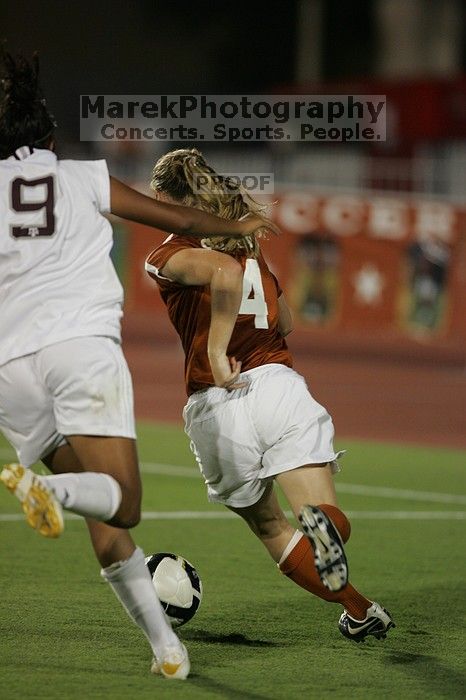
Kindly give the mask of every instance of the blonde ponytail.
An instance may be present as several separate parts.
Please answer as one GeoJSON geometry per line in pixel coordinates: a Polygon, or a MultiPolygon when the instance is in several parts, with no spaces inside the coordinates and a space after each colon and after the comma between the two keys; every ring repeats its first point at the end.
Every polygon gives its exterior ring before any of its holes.
{"type": "MultiPolygon", "coordinates": [[[[217,174],[215,170],[208,165],[200,152],[196,149],[179,149],[170,152],[161,157],[154,166],[150,186],[154,191],[167,194],[171,198],[187,206],[191,206],[230,220],[237,220],[250,212],[264,216],[264,207],[257,202],[239,185],[229,177],[217,174]]],[[[259,247],[255,234],[242,238],[210,237],[202,240],[203,246],[227,253],[241,253],[251,257],[258,257],[259,247]]]]}

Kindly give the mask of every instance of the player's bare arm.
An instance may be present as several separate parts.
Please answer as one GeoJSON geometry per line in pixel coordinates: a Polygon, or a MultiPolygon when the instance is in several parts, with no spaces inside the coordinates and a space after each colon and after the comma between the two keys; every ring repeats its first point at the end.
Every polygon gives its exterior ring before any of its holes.
{"type": "Polygon", "coordinates": [[[244,385],[237,382],[241,369],[241,362],[227,356],[227,349],[234,327],[241,302],[243,271],[241,265],[231,256],[211,250],[195,249],[186,249],[175,253],[160,271],[163,276],[185,285],[194,286],[210,286],[211,296],[211,320],[208,339],[208,354],[215,385],[231,390],[244,385]]]}
{"type": "Polygon", "coordinates": [[[250,214],[238,221],[223,219],[197,209],[180,205],[159,201],[140,193],[111,176],[111,212],[117,216],[181,235],[198,236],[204,237],[213,235],[235,237],[240,237],[256,233],[262,229],[266,229],[278,234],[280,230],[274,225],[256,214],[250,214]]]}
{"type": "Polygon", "coordinates": [[[288,306],[283,293],[282,293],[278,299],[279,314],[278,327],[279,332],[282,337],[284,337],[291,333],[293,329],[293,321],[291,312],[288,306]]]}

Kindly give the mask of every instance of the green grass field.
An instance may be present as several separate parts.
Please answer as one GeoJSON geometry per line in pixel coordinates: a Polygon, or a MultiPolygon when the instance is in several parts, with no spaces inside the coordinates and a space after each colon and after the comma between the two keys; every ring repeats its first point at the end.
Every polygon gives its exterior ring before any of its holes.
{"type": "MultiPolygon", "coordinates": [[[[347,547],[353,585],[389,608],[397,625],[385,642],[369,641],[360,646],[343,639],[336,627],[341,608],[315,599],[282,576],[240,519],[228,515],[226,510],[207,503],[203,487],[181,428],[140,424],[140,452],[144,481],[143,521],[133,534],[146,553],[164,550],[182,554],[197,566],[204,585],[204,600],[196,617],[179,631],[190,651],[193,673],[187,682],[171,682],[149,675],[150,650],[143,637],[116,602],[109,588],[100,580],[99,569],[91,551],[84,525],[78,520],[67,520],[65,533],[58,541],[47,541],[29,529],[21,519],[8,519],[7,515],[19,516],[17,502],[6,491],[0,494],[1,627],[0,694],[3,700],[77,699],[142,700],[155,698],[255,700],[317,698],[461,698],[465,696],[464,651],[466,566],[463,546],[466,514],[466,452],[347,441],[342,473],[336,477],[341,503],[352,519],[353,533],[347,547]]],[[[14,457],[4,442],[0,444],[0,459],[5,462],[14,457]]]]}

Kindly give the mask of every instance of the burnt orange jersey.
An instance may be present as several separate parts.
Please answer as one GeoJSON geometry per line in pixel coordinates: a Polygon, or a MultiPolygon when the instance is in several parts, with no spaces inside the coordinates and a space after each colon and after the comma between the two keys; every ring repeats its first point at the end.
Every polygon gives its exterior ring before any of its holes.
{"type": "MultiPolygon", "coordinates": [[[[202,248],[200,240],[172,235],[150,254],[146,261],[146,271],[157,283],[171,321],[180,337],[185,354],[185,381],[188,395],[214,385],[207,353],[207,343],[211,316],[210,312],[211,306],[210,287],[187,286],[163,277],[159,273],[173,254],[183,249],[202,248]]],[[[292,367],[292,359],[284,339],[278,331],[278,300],[281,290],[276,279],[269,269],[261,253],[258,260],[235,255],[244,270],[242,302],[227,353],[242,362],[242,372],[269,363],[277,363],[292,367]]]]}

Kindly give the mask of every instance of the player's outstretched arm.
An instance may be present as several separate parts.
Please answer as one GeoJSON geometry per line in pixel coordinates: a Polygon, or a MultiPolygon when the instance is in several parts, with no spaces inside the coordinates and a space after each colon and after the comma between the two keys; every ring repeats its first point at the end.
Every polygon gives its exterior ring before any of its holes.
{"type": "Polygon", "coordinates": [[[249,215],[238,221],[231,221],[223,219],[194,208],[157,201],[135,190],[111,176],[111,212],[120,217],[151,226],[176,234],[202,237],[215,236],[241,237],[255,233],[262,229],[266,229],[278,234],[279,230],[275,225],[256,215],[249,215]]]}
{"type": "Polygon", "coordinates": [[[243,273],[241,265],[232,257],[223,253],[211,250],[189,248],[175,252],[160,271],[163,276],[185,285],[202,286],[210,285],[211,297],[211,320],[208,339],[208,354],[215,385],[231,390],[245,385],[237,381],[241,368],[241,363],[234,358],[227,356],[227,350],[236,321],[241,302],[243,273]]]}

